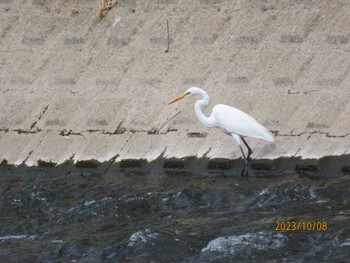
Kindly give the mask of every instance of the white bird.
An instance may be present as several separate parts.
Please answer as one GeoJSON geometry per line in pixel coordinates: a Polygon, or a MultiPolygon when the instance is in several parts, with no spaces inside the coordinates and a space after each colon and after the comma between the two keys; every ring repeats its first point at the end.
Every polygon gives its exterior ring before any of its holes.
{"type": "Polygon", "coordinates": [[[218,128],[235,140],[239,146],[243,156],[245,163],[240,176],[248,178],[249,162],[249,158],[252,153],[251,149],[243,137],[251,137],[273,142],[274,138],[270,132],[249,115],[233,107],[221,104],[218,104],[213,107],[210,117],[205,116],[202,111],[202,107],[209,103],[209,97],[206,91],[196,87],[192,87],[168,103],[171,104],[186,97],[186,96],[201,95],[202,99],[198,100],[195,104],[195,113],[199,121],[205,126],[209,128],[213,127],[218,128]],[[247,157],[245,154],[241,144],[241,139],[248,149],[247,157]]]}

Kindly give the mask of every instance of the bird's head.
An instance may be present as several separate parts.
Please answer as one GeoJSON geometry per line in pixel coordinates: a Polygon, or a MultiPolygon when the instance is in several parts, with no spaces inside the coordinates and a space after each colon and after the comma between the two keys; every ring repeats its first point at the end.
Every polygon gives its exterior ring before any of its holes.
{"type": "Polygon", "coordinates": [[[189,88],[186,92],[185,92],[181,94],[177,97],[170,101],[169,104],[171,104],[184,98],[188,96],[192,96],[200,93],[199,90],[201,89],[194,87],[189,88]]]}

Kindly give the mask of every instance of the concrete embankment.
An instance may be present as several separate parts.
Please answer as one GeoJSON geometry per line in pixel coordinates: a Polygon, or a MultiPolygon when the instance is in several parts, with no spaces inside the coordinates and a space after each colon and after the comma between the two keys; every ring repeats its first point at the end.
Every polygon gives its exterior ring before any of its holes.
{"type": "Polygon", "coordinates": [[[203,127],[196,119],[193,108],[195,97],[168,106],[168,101],[191,86],[199,86],[209,93],[211,102],[205,112],[209,116],[213,104],[222,103],[234,106],[252,115],[276,136],[274,144],[254,139],[248,140],[254,150],[253,159],[282,160],[293,158],[293,164],[309,165],[304,160],[314,159],[310,165],[335,167],[335,171],[347,173],[350,161],[350,40],[349,36],[350,6],[346,1],[230,1],[223,0],[173,1],[119,1],[101,22],[96,15],[100,1],[70,1],[60,2],[41,0],[26,1],[12,0],[0,0],[0,160],[3,164],[35,166],[39,164],[58,165],[65,162],[80,163],[91,160],[98,162],[117,163],[127,160],[177,160],[185,157],[212,160],[235,160],[240,158],[240,151],[233,140],[219,131],[203,127]]]}

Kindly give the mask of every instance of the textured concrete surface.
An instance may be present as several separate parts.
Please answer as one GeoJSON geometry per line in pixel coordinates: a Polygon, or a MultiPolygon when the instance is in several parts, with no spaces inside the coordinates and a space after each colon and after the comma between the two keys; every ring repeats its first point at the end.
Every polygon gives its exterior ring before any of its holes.
{"type": "Polygon", "coordinates": [[[101,22],[96,16],[99,1],[77,1],[76,6],[68,2],[63,6],[59,1],[39,0],[26,1],[14,0],[0,0],[0,161],[11,164],[34,166],[40,160],[59,164],[66,161],[95,160],[116,162],[126,159],[144,159],[196,157],[240,159],[240,152],[232,139],[217,130],[204,128],[196,119],[193,108],[195,97],[168,106],[168,101],[191,86],[199,86],[208,91],[212,101],[205,112],[208,116],[212,106],[221,103],[232,105],[250,114],[277,136],[274,144],[248,138],[254,151],[253,159],[275,159],[280,157],[321,158],[327,156],[350,155],[350,2],[346,0],[321,1],[239,1],[217,0],[175,1],[168,0],[148,1],[120,1],[101,22]],[[166,20],[169,24],[169,52],[165,52],[168,41],[166,20]],[[72,15],[72,9],[79,11],[72,15]]]}

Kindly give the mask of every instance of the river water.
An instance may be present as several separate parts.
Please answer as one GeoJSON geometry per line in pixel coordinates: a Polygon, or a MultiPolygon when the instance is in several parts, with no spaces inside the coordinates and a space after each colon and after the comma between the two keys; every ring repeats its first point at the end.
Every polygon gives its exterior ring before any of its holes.
{"type": "Polygon", "coordinates": [[[204,176],[187,173],[177,173],[155,174],[129,171],[106,175],[87,169],[80,171],[59,171],[54,168],[25,170],[1,168],[0,185],[0,262],[350,262],[350,176],[306,176],[293,173],[281,175],[266,175],[262,177],[252,177],[247,181],[242,181],[239,176],[215,175],[204,176]]]}

